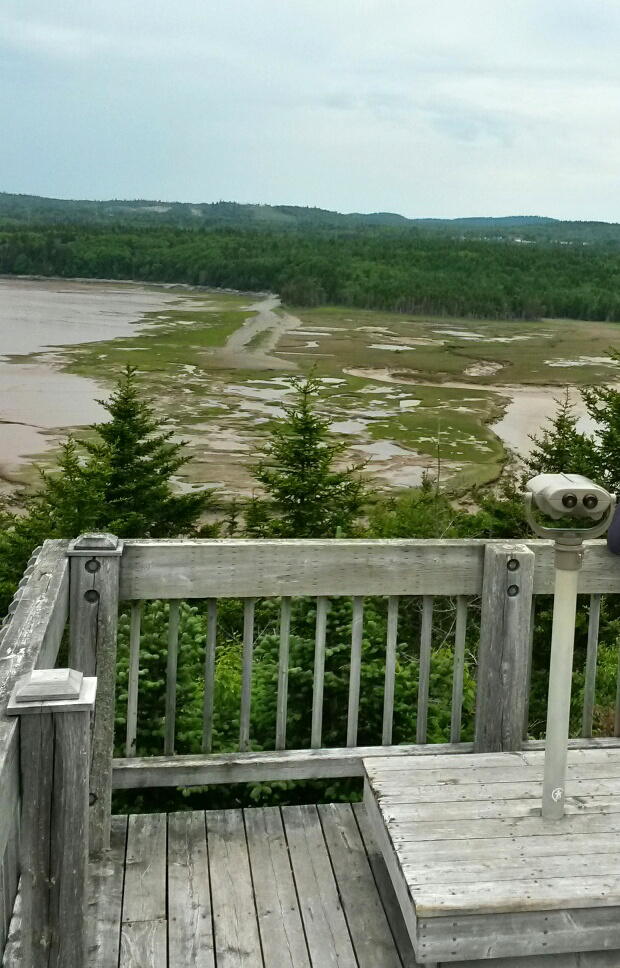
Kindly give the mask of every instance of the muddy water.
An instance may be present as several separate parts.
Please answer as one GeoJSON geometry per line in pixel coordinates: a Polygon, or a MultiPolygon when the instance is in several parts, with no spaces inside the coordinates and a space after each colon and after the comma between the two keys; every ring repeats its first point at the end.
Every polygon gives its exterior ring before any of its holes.
{"type": "Polygon", "coordinates": [[[102,418],[104,411],[94,400],[107,396],[106,392],[93,380],[62,372],[55,347],[107,340],[131,335],[148,325],[142,318],[144,313],[181,307],[184,301],[178,292],[152,291],[134,285],[114,283],[82,283],[69,281],[0,279],[0,476],[9,476],[32,455],[40,454],[59,441],[54,429],[86,425],[102,418]],[[36,360],[20,360],[15,357],[27,357],[40,353],[36,360]]]}
{"type": "MultiPolygon", "coordinates": [[[[534,386],[482,384],[467,382],[447,381],[440,384],[448,389],[466,389],[496,393],[504,399],[506,409],[501,419],[490,425],[490,429],[496,434],[505,446],[520,457],[528,457],[534,446],[530,435],[538,435],[549,427],[549,422],[557,412],[558,401],[563,400],[566,390],[560,386],[534,386]]],[[[403,371],[393,371],[388,368],[350,368],[343,371],[352,375],[398,385],[409,385],[434,388],[437,384],[419,381],[412,372],[410,379],[403,371]]],[[[581,432],[593,433],[596,425],[589,416],[578,389],[571,386],[569,390],[569,400],[578,419],[577,426],[581,432]]]]}

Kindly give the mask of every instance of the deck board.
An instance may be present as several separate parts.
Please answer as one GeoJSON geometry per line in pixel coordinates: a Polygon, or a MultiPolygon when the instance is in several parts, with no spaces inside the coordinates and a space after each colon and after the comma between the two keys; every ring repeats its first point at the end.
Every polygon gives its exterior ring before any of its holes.
{"type": "MultiPolygon", "coordinates": [[[[358,821],[349,803],[317,808],[313,806],[145,815],[113,818],[111,851],[91,865],[89,919],[89,968],[288,968],[419,968],[380,853],[367,826],[358,821]]],[[[25,968],[16,960],[10,962],[12,968],[25,968]]]]}
{"type": "Polygon", "coordinates": [[[168,951],[171,965],[191,965],[197,968],[215,968],[208,857],[204,814],[184,812],[168,815],[168,846],[167,869],[168,891],[168,951]]]}
{"type": "Polygon", "coordinates": [[[552,955],[583,953],[574,964],[620,965],[620,831],[620,751],[581,751],[570,752],[566,790],[570,808],[561,822],[543,820],[540,809],[544,761],[541,753],[511,754],[499,762],[496,755],[470,755],[444,766],[441,757],[427,757],[421,768],[413,757],[398,769],[379,756],[365,759],[366,782],[365,801],[374,834],[380,844],[417,956],[422,963],[469,962],[513,956],[515,965],[537,964],[552,955]]]}

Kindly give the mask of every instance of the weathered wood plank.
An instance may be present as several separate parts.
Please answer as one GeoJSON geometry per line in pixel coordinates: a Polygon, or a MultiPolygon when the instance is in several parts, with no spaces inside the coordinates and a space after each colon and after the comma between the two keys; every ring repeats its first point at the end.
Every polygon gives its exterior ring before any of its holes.
{"type": "Polygon", "coordinates": [[[373,835],[367,812],[363,803],[354,803],[352,807],[366,850],[368,858],[377,887],[401,961],[403,968],[419,968],[419,964],[416,960],[411,939],[401,911],[399,903],[382,854],[373,835]]]}
{"type": "Polygon", "coordinates": [[[485,551],[480,634],[474,748],[478,752],[515,750],[521,747],[526,698],[524,670],[528,667],[529,631],[534,584],[535,554],[524,545],[506,543],[502,545],[489,544],[485,551]]]}
{"type": "Polygon", "coordinates": [[[384,698],[382,744],[388,747],[392,742],[392,738],[394,711],[394,698],[398,625],[399,596],[390,596],[388,600],[388,613],[386,651],[384,698]]]}
{"type": "Polygon", "coordinates": [[[207,811],[206,815],[211,884],[216,962],[218,968],[263,968],[263,963],[242,812],[238,810],[207,811]]]}
{"type": "Polygon", "coordinates": [[[311,968],[310,960],[297,898],[280,811],[277,807],[244,810],[244,816],[258,922],[261,938],[265,968],[311,968]]]}
{"type": "MultiPolygon", "coordinates": [[[[442,963],[454,963],[454,951],[453,937],[458,937],[458,955],[464,967],[473,964],[478,968],[503,965],[507,968],[521,968],[520,962],[527,966],[529,959],[540,959],[536,968],[563,968],[575,965],[579,968],[603,968],[605,955],[613,955],[620,945],[620,912],[616,907],[558,911],[518,913],[505,915],[455,916],[450,918],[447,924],[436,918],[421,920],[419,924],[419,942],[442,963]],[[523,950],[524,958],[512,957],[518,947],[523,950]]],[[[618,963],[610,960],[610,968],[618,963]]]]}
{"type": "Polygon", "coordinates": [[[523,957],[494,959],[491,963],[485,958],[481,960],[458,962],[459,968],[489,968],[489,963],[494,968],[620,968],[620,950],[612,951],[581,953],[566,953],[553,955],[527,955],[523,957]]]}
{"type": "Polygon", "coordinates": [[[213,735],[214,703],[215,677],[217,630],[217,599],[209,598],[207,604],[207,623],[205,653],[205,686],[203,708],[203,728],[202,753],[210,753],[212,749],[213,735]]]}
{"type": "MultiPolygon", "coordinates": [[[[303,570],[300,566],[300,542],[295,540],[193,539],[132,539],[126,541],[121,574],[121,598],[126,599],[237,597],[408,595],[481,595],[484,551],[488,545],[506,544],[505,540],[359,540],[343,539],[309,540],[303,542],[303,570]]],[[[620,593],[620,561],[609,552],[604,541],[585,542],[585,551],[579,586],[580,593],[620,593]]],[[[535,539],[518,542],[535,553],[534,594],[552,594],[554,585],[553,542],[535,539]]]]}
{"type": "Polygon", "coordinates": [[[316,807],[312,806],[289,806],[281,808],[307,941],[313,965],[342,968],[356,968],[356,960],[353,946],[332,870],[316,807]]]}
{"type": "MultiPolygon", "coordinates": [[[[432,887],[438,883],[449,883],[454,886],[472,883],[477,884],[491,879],[497,889],[499,882],[529,880],[534,883],[541,878],[570,878],[607,877],[617,874],[620,869],[620,852],[579,855],[567,852],[547,857],[523,856],[517,849],[513,856],[506,853],[507,859],[499,865],[496,858],[477,858],[474,852],[462,857],[456,862],[434,861],[429,858],[415,863],[402,865],[405,875],[410,878],[411,885],[432,887]]],[[[510,890],[510,885],[501,884],[501,890],[510,890]]]]}
{"type": "Polygon", "coordinates": [[[121,939],[120,968],[167,968],[168,962],[166,940],[166,920],[149,920],[151,921],[131,922],[123,923],[121,939]]]}
{"type": "MultiPolygon", "coordinates": [[[[537,836],[524,836],[516,843],[505,838],[500,839],[491,835],[489,838],[474,838],[468,843],[454,836],[446,840],[439,837],[435,839],[413,840],[408,837],[400,838],[392,825],[388,822],[386,826],[398,848],[398,852],[402,865],[414,865],[435,858],[438,864],[444,861],[466,862],[471,860],[472,856],[481,861],[495,859],[498,864],[509,863],[516,855],[532,857],[558,856],[567,850],[569,841],[558,839],[561,834],[553,833],[537,836]]],[[[602,853],[609,847],[610,839],[609,832],[604,831],[587,834],[573,832],[570,837],[570,849],[574,856],[602,853]]]]}
{"type": "MultiPolygon", "coordinates": [[[[472,753],[472,743],[404,746],[340,748],[255,752],[230,754],[192,755],[115,759],[113,763],[113,784],[115,789],[176,786],[201,786],[207,784],[342,777],[361,777],[365,775],[363,761],[376,758],[379,753],[385,759],[386,769],[402,770],[402,757],[415,757],[416,769],[422,768],[421,764],[426,758],[446,755],[460,759],[472,753]]],[[[576,739],[569,741],[569,749],[576,753],[590,751],[609,752],[619,749],[617,738],[598,738],[591,740],[576,739]]],[[[526,750],[538,752],[545,746],[542,741],[531,741],[524,745],[526,750]]],[[[464,758],[464,769],[471,768],[464,758]]],[[[508,754],[496,754],[504,757],[508,754]]]]}
{"type": "Polygon", "coordinates": [[[432,596],[426,595],[422,600],[419,676],[417,710],[416,735],[416,743],[425,744],[427,737],[427,727],[431,661],[433,608],[434,600],[432,596]]]}
{"type": "MultiPolygon", "coordinates": [[[[86,968],[88,943],[87,933],[88,877],[89,778],[91,711],[67,712],[53,714],[55,734],[50,842],[50,913],[52,932],[49,965],[55,968],[63,968],[67,965],[86,968]]],[[[23,800],[28,796],[27,789],[23,787],[23,800]]],[[[27,752],[22,745],[22,762],[27,752]]]]}
{"type": "Polygon", "coordinates": [[[165,920],[166,916],[166,816],[162,814],[138,814],[129,816],[125,870],[125,882],[123,904],[123,922],[139,922],[165,920]]]}
{"type": "Polygon", "coordinates": [[[243,639],[241,700],[240,709],[240,752],[248,751],[249,745],[251,710],[252,676],[254,639],[254,622],[255,602],[254,598],[246,598],[244,602],[244,616],[243,639]]]}
{"type": "Polygon", "coordinates": [[[97,699],[92,730],[90,831],[89,836],[90,850],[94,857],[109,845],[111,816],[111,759],[113,755],[114,737],[119,574],[123,543],[113,535],[94,533],[81,536],[70,544],[68,552],[71,562],[70,636],[69,666],[89,676],[97,676],[97,699]]]}
{"type": "Polygon", "coordinates": [[[280,641],[278,675],[276,734],[275,746],[276,750],[283,750],[286,746],[286,737],[288,694],[291,609],[291,597],[281,599],[280,624],[280,641]]]}
{"type": "MultiPolygon", "coordinates": [[[[33,669],[54,666],[69,612],[69,566],[66,556],[68,541],[46,541],[32,565],[32,569],[9,623],[4,627],[0,648],[0,818],[11,815],[5,813],[18,794],[19,787],[18,760],[18,725],[15,719],[5,717],[4,713],[13,687],[20,677],[33,669]]],[[[0,840],[0,844],[3,849],[7,841],[0,840]]],[[[0,819],[0,833],[3,827],[0,819]]]]}
{"type": "Polygon", "coordinates": [[[50,837],[52,806],[54,745],[52,714],[21,717],[20,728],[21,749],[29,753],[21,757],[21,770],[22,790],[28,790],[28,796],[22,799],[21,830],[21,866],[23,923],[28,926],[21,939],[23,963],[34,968],[48,968],[48,951],[51,943],[50,900],[49,896],[51,849],[50,837]]]}
{"type": "Polygon", "coordinates": [[[185,812],[169,814],[168,819],[168,950],[171,966],[205,968],[214,968],[214,950],[205,821],[204,813],[185,812]]]}
{"type": "MultiPolygon", "coordinates": [[[[469,784],[462,783],[441,785],[437,784],[412,786],[402,794],[382,794],[381,799],[384,804],[399,804],[406,805],[412,802],[418,803],[460,801],[479,802],[487,800],[503,800],[532,798],[539,801],[541,797],[541,782],[493,782],[489,781],[469,784]]],[[[620,780],[616,778],[604,780],[572,780],[567,783],[567,796],[572,797],[594,795],[618,795],[620,791],[620,780]]],[[[522,822],[516,819],[514,822],[504,821],[505,826],[516,826],[522,822]]],[[[571,823],[577,823],[578,819],[571,819],[571,823]]]]}
{"type": "Polygon", "coordinates": [[[142,603],[138,601],[131,604],[130,632],[130,648],[128,682],[127,722],[126,741],[126,757],[136,756],[137,723],[139,676],[140,652],[140,640],[142,603]]]}
{"type": "Polygon", "coordinates": [[[169,605],[167,651],[166,690],[165,725],[164,751],[166,755],[173,755],[175,746],[176,718],[177,677],[180,604],[179,600],[170,600],[169,605]]]}
{"type": "Polygon", "coordinates": [[[601,601],[601,595],[593,593],[590,597],[586,664],[582,724],[582,736],[588,738],[592,735],[593,714],[595,695],[599,630],[601,601]]]}
{"type": "Polygon", "coordinates": [[[319,815],[358,963],[360,968],[402,968],[385,913],[379,897],[363,843],[350,804],[327,804],[318,806],[319,815]]]}
{"type": "Polygon", "coordinates": [[[413,746],[337,748],[303,750],[269,751],[228,754],[162,756],[158,757],[119,758],[113,761],[113,781],[116,789],[130,789],[163,786],[198,786],[219,783],[251,782],[270,779],[275,780],[311,779],[335,777],[355,777],[364,775],[363,758],[376,756],[379,751],[389,757],[437,755],[442,749],[447,753],[464,754],[472,750],[471,744],[436,744],[432,746],[413,746]]]}
{"type": "Polygon", "coordinates": [[[523,731],[522,737],[524,742],[528,740],[529,726],[529,715],[530,703],[534,637],[536,613],[536,596],[532,595],[532,600],[530,616],[529,633],[527,663],[525,675],[525,695],[524,708],[523,731]]]}
{"type": "Polygon", "coordinates": [[[347,747],[354,747],[357,743],[360,691],[361,662],[362,658],[363,614],[363,597],[353,597],[352,612],[352,635],[348,706],[347,729],[347,747]]]}
{"type": "Polygon", "coordinates": [[[314,660],[313,683],[313,697],[311,731],[311,745],[315,750],[321,747],[323,708],[324,674],[328,599],[324,597],[318,597],[316,605],[315,653],[314,660]]]}
{"type": "Polygon", "coordinates": [[[90,866],[88,919],[89,937],[89,968],[111,968],[119,963],[122,904],[127,828],[127,816],[113,816],[111,824],[111,843],[104,859],[93,861],[90,866]]]}
{"type": "Polygon", "coordinates": [[[436,917],[449,917],[455,914],[465,915],[494,913],[533,912],[562,909],[609,906],[618,907],[620,903],[620,887],[617,876],[608,875],[584,877],[533,878],[503,882],[466,883],[459,891],[451,882],[436,882],[430,887],[424,884],[417,884],[410,872],[407,878],[410,889],[414,897],[418,919],[436,917]]]}
{"type": "Polygon", "coordinates": [[[450,743],[460,743],[463,694],[466,636],[467,614],[468,599],[462,595],[457,597],[455,628],[454,651],[453,684],[451,710],[451,724],[450,743]]]}
{"type": "Polygon", "coordinates": [[[414,948],[416,958],[420,958],[420,950],[417,944],[417,920],[415,906],[403,870],[400,857],[395,848],[389,831],[384,821],[373,791],[366,777],[364,784],[364,797],[363,804],[370,829],[374,839],[383,857],[393,889],[398,901],[402,916],[414,948]]]}

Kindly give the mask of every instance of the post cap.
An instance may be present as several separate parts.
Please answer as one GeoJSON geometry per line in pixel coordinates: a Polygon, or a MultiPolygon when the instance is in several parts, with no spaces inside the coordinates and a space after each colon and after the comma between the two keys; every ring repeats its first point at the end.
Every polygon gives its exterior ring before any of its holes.
{"type": "Polygon", "coordinates": [[[124,542],[113,534],[102,532],[93,532],[81,535],[77,538],[70,541],[67,555],[80,556],[96,557],[121,555],[123,551],[124,542]]]}
{"type": "Polygon", "coordinates": [[[59,670],[35,670],[20,677],[13,690],[6,711],[7,715],[34,714],[41,714],[45,712],[71,712],[89,710],[94,707],[96,692],[96,677],[84,677],[81,672],[69,669],[59,670]]]}
{"type": "Polygon", "coordinates": [[[76,670],[68,669],[54,669],[52,670],[34,670],[19,679],[15,692],[15,698],[17,703],[30,702],[40,700],[66,700],[79,698],[84,674],[76,670]]]}

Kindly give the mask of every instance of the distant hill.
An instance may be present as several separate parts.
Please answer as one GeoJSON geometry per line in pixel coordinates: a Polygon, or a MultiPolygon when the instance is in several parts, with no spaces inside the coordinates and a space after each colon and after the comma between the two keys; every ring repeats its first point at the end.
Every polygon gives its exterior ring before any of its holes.
{"type": "Polygon", "coordinates": [[[518,242],[541,242],[583,244],[620,244],[620,225],[616,223],[573,221],[563,221],[541,216],[471,217],[451,219],[409,219],[399,214],[386,212],[345,214],[318,208],[282,205],[259,205],[220,201],[212,203],[167,202],[156,200],[67,200],[0,192],[0,220],[5,224],[98,224],[164,225],[178,227],[205,228],[224,227],[298,231],[307,229],[353,231],[373,229],[400,230],[423,234],[440,233],[456,238],[469,237],[518,242]]]}

